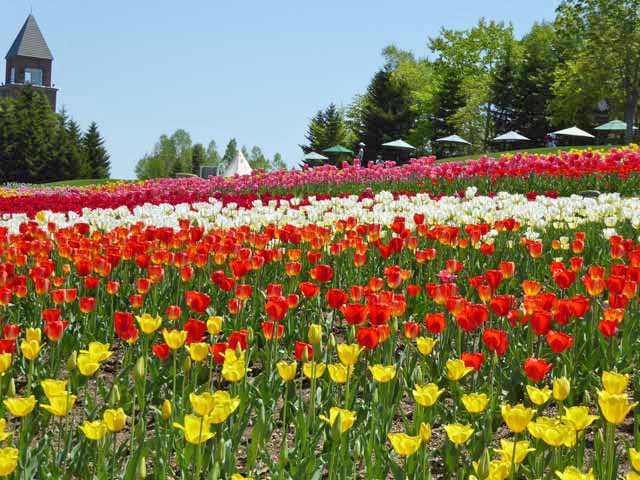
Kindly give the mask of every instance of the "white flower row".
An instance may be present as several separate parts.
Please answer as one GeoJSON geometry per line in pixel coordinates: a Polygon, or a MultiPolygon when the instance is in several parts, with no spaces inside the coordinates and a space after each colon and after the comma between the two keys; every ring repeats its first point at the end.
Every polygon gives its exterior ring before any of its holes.
{"type": "MultiPolygon", "coordinates": [[[[605,194],[595,198],[585,198],[577,195],[554,199],[542,196],[533,201],[520,194],[500,193],[493,198],[485,196],[473,196],[472,191],[462,198],[450,196],[433,201],[428,195],[402,196],[395,200],[391,192],[381,192],[372,199],[359,200],[356,196],[324,200],[310,199],[310,205],[300,206],[299,200],[281,201],[279,206],[274,202],[264,205],[257,200],[251,209],[244,209],[232,204],[225,206],[213,199],[208,202],[174,205],[145,205],[137,207],[131,212],[125,207],[114,209],[84,209],[80,215],[71,212],[67,214],[44,212],[37,217],[41,223],[54,222],[61,228],[82,222],[90,224],[94,229],[109,230],[119,226],[128,226],[140,222],[158,227],[179,228],[179,219],[188,219],[194,224],[202,226],[207,230],[216,229],[225,229],[247,225],[256,231],[270,224],[302,226],[313,224],[331,227],[338,220],[354,217],[361,223],[391,224],[397,216],[404,216],[409,227],[413,224],[413,213],[423,213],[427,224],[461,225],[492,222],[513,218],[530,229],[531,236],[549,226],[575,228],[586,222],[597,222],[607,229],[612,229],[620,222],[629,220],[634,228],[640,228],[640,198],[623,198],[616,194],[605,194]]],[[[28,219],[24,214],[4,215],[0,222],[0,226],[7,226],[12,233],[17,233],[20,224],[28,219]]]]}

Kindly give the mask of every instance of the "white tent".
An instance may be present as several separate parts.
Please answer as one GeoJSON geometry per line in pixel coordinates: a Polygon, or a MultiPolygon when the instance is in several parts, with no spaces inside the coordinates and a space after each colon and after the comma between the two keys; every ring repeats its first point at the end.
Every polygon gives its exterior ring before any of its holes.
{"type": "Polygon", "coordinates": [[[227,167],[224,172],[223,177],[232,177],[236,175],[242,176],[246,175],[250,175],[252,173],[252,169],[248,162],[244,156],[241,151],[238,151],[235,157],[231,163],[227,167]]]}
{"type": "Polygon", "coordinates": [[[437,139],[435,140],[438,142],[457,143],[471,145],[471,143],[457,135],[450,135],[450,136],[437,139]]]}
{"type": "Polygon", "coordinates": [[[592,134],[580,129],[576,126],[558,131],[552,133],[558,135],[578,137],[595,138],[592,134]]]}
{"type": "Polygon", "coordinates": [[[415,150],[415,147],[414,147],[403,140],[402,139],[398,139],[398,140],[393,141],[382,144],[383,148],[384,147],[403,150],[415,150]]]}
{"type": "Polygon", "coordinates": [[[493,140],[496,141],[512,142],[513,141],[526,141],[531,140],[526,137],[514,131],[510,131],[494,138],[493,140]]]}
{"type": "Polygon", "coordinates": [[[322,161],[328,160],[328,158],[318,153],[314,152],[310,152],[303,156],[304,160],[310,160],[315,161],[313,160],[322,161]]]}

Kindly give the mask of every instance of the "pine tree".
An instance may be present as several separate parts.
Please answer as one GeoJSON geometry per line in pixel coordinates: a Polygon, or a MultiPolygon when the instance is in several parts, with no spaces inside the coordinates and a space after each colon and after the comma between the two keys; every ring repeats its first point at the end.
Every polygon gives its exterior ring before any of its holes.
{"type": "Polygon", "coordinates": [[[68,137],[67,141],[68,143],[66,150],[68,156],[67,159],[69,169],[65,176],[66,179],[88,178],[92,178],[92,170],[91,166],[88,162],[84,149],[82,147],[82,135],[80,127],[76,121],[72,119],[67,124],[66,129],[68,137]]]}
{"type": "Polygon", "coordinates": [[[410,90],[405,82],[399,79],[393,79],[391,69],[386,67],[376,73],[368,87],[362,108],[362,125],[359,134],[360,139],[367,145],[365,152],[365,161],[374,161],[378,155],[383,155],[383,143],[407,137],[415,122],[415,113],[411,110],[412,102],[410,90]]]}
{"type": "MultiPolygon", "coordinates": [[[[343,111],[332,103],[324,110],[319,110],[309,123],[306,136],[307,145],[300,145],[304,153],[314,152],[319,153],[328,148],[338,145],[346,146],[349,137],[343,111]]],[[[312,160],[305,160],[304,163],[311,167],[322,164],[324,162],[312,160]]]]}
{"type": "Polygon", "coordinates": [[[510,42],[500,58],[494,70],[491,87],[491,101],[492,105],[491,114],[494,128],[496,133],[501,134],[508,131],[513,130],[513,123],[515,112],[515,97],[514,99],[517,68],[516,60],[514,57],[513,47],[510,42]]]}
{"type": "Polygon", "coordinates": [[[221,161],[221,166],[223,170],[232,162],[238,151],[236,138],[232,138],[228,143],[221,161]]]}
{"type": "Polygon", "coordinates": [[[192,151],[192,159],[191,163],[192,173],[199,176],[200,174],[200,168],[203,164],[205,160],[205,152],[204,148],[202,144],[198,143],[193,146],[192,151]]]}
{"type": "MultiPolygon", "coordinates": [[[[462,79],[459,72],[454,68],[442,65],[440,73],[440,79],[435,96],[435,104],[432,122],[432,130],[434,139],[445,137],[455,133],[455,128],[452,120],[455,114],[464,104],[464,99],[461,89],[462,79]]],[[[435,142],[434,145],[434,153],[438,156],[443,156],[446,151],[446,145],[435,142]]]]}
{"type": "Polygon", "coordinates": [[[97,122],[92,122],[82,139],[83,154],[90,168],[90,178],[109,178],[110,172],[110,157],[104,146],[104,142],[98,130],[97,122]]]}

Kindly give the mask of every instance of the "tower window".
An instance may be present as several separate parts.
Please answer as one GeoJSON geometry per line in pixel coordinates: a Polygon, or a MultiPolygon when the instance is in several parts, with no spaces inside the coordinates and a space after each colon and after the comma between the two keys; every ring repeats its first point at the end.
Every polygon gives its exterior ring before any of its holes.
{"type": "Polygon", "coordinates": [[[42,86],[43,82],[43,73],[41,69],[29,68],[25,68],[25,78],[24,83],[33,85],[38,86],[42,86]]]}
{"type": "Polygon", "coordinates": [[[10,83],[15,83],[15,67],[12,67],[10,71],[10,83]]]}

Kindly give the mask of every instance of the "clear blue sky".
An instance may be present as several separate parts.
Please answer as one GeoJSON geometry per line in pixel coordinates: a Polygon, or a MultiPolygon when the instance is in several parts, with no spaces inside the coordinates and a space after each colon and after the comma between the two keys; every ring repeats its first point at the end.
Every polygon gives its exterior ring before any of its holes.
{"type": "Polygon", "coordinates": [[[301,155],[300,148],[310,116],[331,102],[347,106],[354,94],[364,92],[373,73],[382,65],[381,49],[392,42],[421,56],[427,55],[426,38],[436,35],[441,27],[464,29],[473,26],[481,17],[512,22],[518,35],[526,33],[534,21],[553,18],[559,0],[402,0],[244,1],[196,0],[105,0],[4,0],[0,9],[0,49],[3,58],[31,8],[55,57],[53,79],[59,90],[59,102],[85,128],[92,119],[98,122],[112,158],[112,177],[132,178],[136,161],[151,149],[160,135],[184,127],[195,141],[206,144],[214,138],[221,153],[231,137],[236,137],[240,145],[259,145],[269,157],[279,151],[290,165],[298,165],[301,155]]]}

